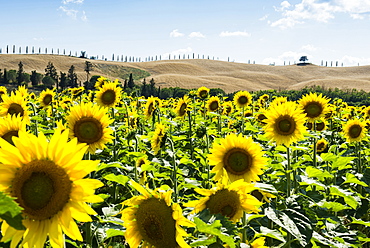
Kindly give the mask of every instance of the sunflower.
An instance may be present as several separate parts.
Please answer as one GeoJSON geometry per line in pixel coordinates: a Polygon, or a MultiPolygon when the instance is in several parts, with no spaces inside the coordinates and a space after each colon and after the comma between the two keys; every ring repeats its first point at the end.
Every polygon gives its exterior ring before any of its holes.
{"type": "Polygon", "coordinates": [[[323,138],[319,140],[316,143],[316,151],[319,153],[321,153],[327,150],[328,146],[328,142],[324,139],[323,138]]]}
{"type": "Polygon", "coordinates": [[[203,86],[197,89],[197,96],[202,99],[204,99],[208,97],[209,93],[210,90],[206,87],[203,86]]]}
{"type": "Polygon", "coordinates": [[[247,91],[239,91],[234,95],[233,100],[234,103],[237,107],[242,108],[246,107],[252,103],[252,98],[251,94],[247,91]]]}
{"type": "Polygon", "coordinates": [[[175,110],[176,115],[180,118],[184,118],[186,114],[190,111],[190,99],[186,94],[182,99],[181,97],[177,103],[175,110]]]}
{"type": "Polygon", "coordinates": [[[234,109],[233,103],[228,101],[227,101],[223,103],[222,106],[222,114],[228,116],[229,116],[233,113],[234,109]]]}
{"type": "Polygon", "coordinates": [[[104,84],[110,82],[107,78],[101,76],[101,77],[98,78],[95,83],[94,87],[97,89],[101,88],[104,84]]]}
{"type": "Polygon", "coordinates": [[[139,171],[139,183],[143,185],[146,181],[147,179],[146,171],[141,170],[147,168],[144,168],[150,165],[150,161],[148,160],[147,156],[142,156],[137,159],[135,164],[137,168],[139,171]]]}
{"type": "Polygon", "coordinates": [[[220,107],[220,100],[218,96],[213,96],[209,98],[206,103],[207,110],[210,112],[216,112],[220,107]]]}
{"type": "Polygon", "coordinates": [[[19,93],[17,94],[16,95],[13,91],[10,96],[8,95],[3,95],[2,98],[3,102],[0,105],[0,116],[5,116],[9,114],[12,115],[20,115],[25,121],[29,121],[29,115],[30,111],[28,111],[27,102],[24,97],[22,97],[19,93]]]}
{"type": "Polygon", "coordinates": [[[266,117],[265,121],[266,125],[264,127],[265,134],[268,139],[276,141],[277,145],[283,144],[287,146],[296,141],[302,140],[306,132],[306,128],[304,125],[306,119],[305,115],[296,103],[292,102],[287,102],[277,105],[273,105],[264,113],[266,117]]]}
{"type": "Polygon", "coordinates": [[[320,119],[320,118],[324,117],[328,110],[327,106],[330,99],[327,98],[321,94],[319,95],[315,94],[317,93],[312,93],[307,94],[300,99],[299,103],[307,117],[308,122],[313,122],[320,119]]]}
{"type": "Polygon", "coordinates": [[[25,98],[27,97],[29,93],[28,94],[28,90],[24,84],[23,86],[19,86],[16,91],[16,94],[20,94],[21,96],[25,98]]]}
{"type": "Polygon", "coordinates": [[[270,104],[270,106],[275,105],[279,105],[288,101],[287,98],[288,97],[275,97],[270,104]]]}
{"type": "Polygon", "coordinates": [[[57,129],[49,142],[41,132],[38,137],[21,131],[18,137],[13,138],[15,147],[3,139],[0,139],[0,172],[1,176],[0,183],[0,189],[14,198],[23,209],[23,225],[27,230],[16,230],[3,221],[1,228],[2,236],[1,242],[11,241],[11,247],[15,247],[22,240],[20,247],[43,248],[48,235],[51,247],[64,247],[64,234],[72,239],[82,241],[81,233],[75,221],[84,222],[91,222],[90,215],[98,214],[85,202],[91,203],[102,202],[101,198],[94,194],[94,189],[104,185],[99,181],[94,179],[82,179],[96,168],[99,161],[81,160],[88,147],[77,143],[76,138],[68,142],[68,131],[62,133],[57,129]]]}
{"type": "Polygon", "coordinates": [[[157,108],[156,103],[157,103],[156,101],[156,97],[152,97],[152,96],[148,98],[146,103],[145,105],[144,114],[148,120],[151,116],[152,116],[156,108],[157,108]]]}
{"type": "Polygon", "coordinates": [[[191,248],[182,237],[188,234],[179,225],[193,227],[196,225],[183,216],[181,207],[176,203],[172,203],[171,198],[172,191],[165,192],[159,189],[151,190],[145,189],[137,183],[131,180],[130,184],[143,195],[135,196],[123,202],[123,206],[129,206],[121,211],[123,224],[126,228],[125,236],[126,240],[131,248],[137,248],[142,243],[142,247],[172,248],[179,247],[184,248],[182,247],[191,248]]]}
{"type": "Polygon", "coordinates": [[[112,121],[108,116],[105,109],[93,104],[92,102],[86,103],[82,102],[80,105],[76,105],[71,108],[69,114],[66,118],[70,131],[70,137],[72,138],[76,137],[79,143],[86,143],[89,147],[88,152],[95,153],[96,149],[104,149],[106,143],[111,141],[114,138],[110,135],[114,132],[109,126],[112,122],[112,121]]]}
{"type": "Polygon", "coordinates": [[[156,126],[151,142],[151,146],[154,153],[155,154],[157,154],[162,147],[164,146],[166,139],[166,127],[161,123],[157,123],[156,126]]]}
{"type": "Polygon", "coordinates": [[[50,106],[52,103],[56,94],[53,90],[47,89],[41,92],[39,96],[39,100],[40,106],[45,108],[46,107],[50,106]]]}
{"type": "Polygon", "coordinates": [[[366,107],[362,110],[362,111],[364,115],[365,118],[368,119],[370,118],[370,106],[366,107]]]}
{"type": "Polygon", "coordinates": [[[208,156],[209,164],[214,166],[211,172],[216,173],[215,180],[219,180],[224,174],[226,172],[231,182],[233,182],[239,179],[243,179],[247,182],[258,181],[259,179],[258,175],[263,173],[262,169],[267,162],[267,158],[263,157],[264,154],[260,145],[254,142],[251,137],[246,138],[241,135],[229,134],[225,138],[220,140],[220,144],[214,144],[208,156]]]}
{"type": "Polygon", "coordinates": [[[73,102],[71,98],[67,97],[63,97],[63,98],[59,103],[62,108],[66,110],[70,108],[73,104],[73,102]]]}
{"type": "Polygon", "coordinates": [[[121,94],[122,89],[121,88],[117,86],[117,82],[108,82],[101,86],[97,92],[96,93],[96,101],[99,106],[106,107],[111,108],[109,107],[114,107],[120,102],[121,98],[121,94]]]}
{"type": "Polygon", "coordinates": [[[22,117],[18,115],[19,116],[11,115],[7,115],[7,116],[0,118],[0,137],[7,141],[11,144],[14,145],[12,138],[14,137],[18,137],[19,132],[25,132],[26,130],[26,125],[29,124],[25,121],[24,121],[22,117]]]}
{"type": "Polygon", "coordinates": [[[344,125],[343,126],[343,133],[345,137],[347,142],[351,142],[360,141],[365,137],[366,133],[366,127],[365,129],[366,123],[361,121],[357,119],[352,119],[354,120],[350,120],[344,125]]]}
{"type": "Polygon", "coordinates": [[[34,92],[31,92],[29,95],[29,99],[33,101],[35,101],[37,98],[34,92]]]}
{"type": "Polygon", "coordinates": [[[72,95],[73,100],[74,99],[82,95],[85,89],[84,87],[79,87],[77,88],[71,88],[70,91],[72,95]]]}
{"type": "Polygon", "coordinates": [[[198,213],[204,210],[204,209],[208,209],[211,214],[220,214],[224,216],[229,218],[232,222],[237,222],[243,217],[243,212],[250,213],[257,213],[260,211],[259,207],[263,204],[250,194],[252,191],[256,189],[253,184],[245,182],[241,179],[228,184],[228,177],[226,176],[222,178],[221,183],[217,183],[217,186],[210,189],[204,189],[196,188],[195,191],[201,195],[206,196],[198,200],[192,201],[185,204],[186,207],[194,207],[193,212],[198,213]]]}

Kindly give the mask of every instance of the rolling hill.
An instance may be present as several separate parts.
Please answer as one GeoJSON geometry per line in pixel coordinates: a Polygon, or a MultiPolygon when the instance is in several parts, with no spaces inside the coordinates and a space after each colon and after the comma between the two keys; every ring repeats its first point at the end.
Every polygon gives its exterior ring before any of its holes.
{"type": "Polygon", "coordinates": [[[0,69],[18,69],[18,63],[22,61],[25,72],[30,73],[33,69],[40,73],[44,73],[45,68],[49,61],[53,63],[59,73],[59,71],[67,72],[71,65],[74,65],[78,77],[81,81],[85,81],[86,77],[84,70],[85,61],[90,61],[93,65],[93,70],[90,75],[99,75],[107,77],[113,80],[118,79],[123,82],[128,76],[132,72],[137,83],[141,82],[143,77],[148,81],[153,77],[157,86],[166,87],[196,88],[203,86],[210,88],[220,88],[228,93],[243,90],[253,91],[271,89],[281,90],[298,89],[314,85],[320,85],[326,88],[350,89],[354,88],[370,92],[370,66],[342,67],[324,67],[309,64],[305,66],[290,65],[288,66],[277,66],[237,63],[221,61],[200,59],[182,60],[168,60],[132,63],[130,62],[118,62],[86,59],[59,55],[53,55],[35,54],[29,55],[7,54],[0,54],[0,69]]]}

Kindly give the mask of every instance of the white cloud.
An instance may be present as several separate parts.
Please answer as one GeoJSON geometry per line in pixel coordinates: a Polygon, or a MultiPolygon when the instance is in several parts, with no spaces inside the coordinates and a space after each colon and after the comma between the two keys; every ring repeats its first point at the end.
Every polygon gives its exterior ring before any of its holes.
{"type": "Polygon", "coordinates": [[[365,65],[369,65],[370,63],[370,58],[363,58],[355,57],[346,55],[339,59],[338,60],[339,64],[342,64],[342,62],[344,66],[350,66],[365,65]]]}
{"type": "Polygon", "coordinates": [[[80,4],[81,4],[85,1],[83,0],[63,0],[62,3],[65,4],[73,3],[80,4]]]}
{"type": "Polygon", "coordinates": [[[238,36],[249,37],[251,36],[251,34],[247,32],[243,31],[236,31],[234,32],[224,31],[220,33],[219,36],[222,37],[238,36]]]}
{"type": "Polygon", "coordinates": [[[190,38],[205,38],[205,34],[204,36],[201,32],[192,32],[187,36],[190,38]]]}
{"type": "Polygon", "coordinates": [[[318,0],[301,0],[301,2],[293,6],[287,1],[281,2],[280,7],[274,7],[275,11],[282,13],[282,18],[269,24],[273,27],[278,27],[282,29],[293,27],[294,25],[303,23],[308,20],[314,20],[320,22],[327,22],[331,19],[335,19],[335,14],[340,13],[345,13],[350,15],[354,19],[364,19],[365,16],[369,16],[370,8],[370,0],[331,0],[323,2],[318,0]]]}
{"type": "Polygon", "coordinates": [[[316,51],[318,49],[316,47],[310,44],[308,44],[301,47],[302,50],[312,51],[316,51]]]}
{"type": "Polygon", "coordinates": [[[184,34],[179,32],[178,29],[174,29],[170,34],[170,37],[175,37],[175,38],[184,36],[184,34]]]}
{"type": "Polygon", "coordinates": [[[269,15],[267,14],[262,17],[258,19],[261,21],[263,21],[267,19],[269,15]]]}
{"type": "Polygon", "coordinates": [[[88,19],[86,15],[85,11],[82,11],[81,21],[82,20],[83,21],[87,21],[88,19]]]}
{"type": "Polygon", "coordinates": [[[63,6],[61,6],[60,5],[59,10],[63,11],[66,15],[72,17],[74,19],[78,18],[77,17],[77,15],[78,11],[76,10],[67,8],[63,6]]]}

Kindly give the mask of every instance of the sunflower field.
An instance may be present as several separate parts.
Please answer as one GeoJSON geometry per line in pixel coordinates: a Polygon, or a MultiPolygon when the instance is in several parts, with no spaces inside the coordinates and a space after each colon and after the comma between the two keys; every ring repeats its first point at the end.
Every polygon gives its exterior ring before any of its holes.
{"type": "Polygon", "coordinates": [[[131,97],[124,92],[118,82],[101,77],[96,82],[95,89],[86,92],[84,88],[74,88],[59,92],[47,89],[36,95],[23,86],[12,92],[0,86],[0,247],[52,248],[93,247],[101,248],[136,247],[170,248],[175,247],[253,247],[370,247],[370,217],[369,206],[370,182],[369,147],[370,107],[352,107],[340,99],[332,99],[316,93],[305,94],[297,101],[267,93],[259,97],[246,91],[237,92],[231,102],[222,96],[209,96],[209,88],[201,87],[178,99],[162,100],[156,97],[131,97]]]}

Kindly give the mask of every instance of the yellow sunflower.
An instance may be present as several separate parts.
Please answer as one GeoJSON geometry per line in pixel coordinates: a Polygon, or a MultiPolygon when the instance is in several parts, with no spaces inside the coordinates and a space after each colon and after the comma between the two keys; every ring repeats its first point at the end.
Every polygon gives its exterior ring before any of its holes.
{"type": "Polygon", "coordinates": [[[37,98],[34,92],[32,92],[29,94],[29,98],[31,101],[35,101],[37,98]]]}
{"type": "Polygon", "coordinates": [[[360,141],[365,137],[366,133],[366,123],[361,121],[357,119],[353,119],[348,121],[347,122],[347,123],[343,125],[343,133],[346,139],[346,141],[351,143],[352,142],[360,141]]]}
{"type": "Polygon", "coordinates": [[[364,115],[365,118],[368,119],[369,119],[370,115],[370,106],[366,107],[362,110],[362,111],[364,115]]]}
{"type": "Polygon", "coordinates": [[[82,95],[85,89],[84,87],[79,87],[77,88],[71,88],[70,91],[72,95],[73,100],[74,99],[82,95]]]}
{"type": "Polygon", "coordinates": [[[175,110],[176,115],[180,118],[184,118],[186,114],[187,114],[190,109],[190,99],[186,94],[182,99],[181,97],[177,103],[175,110]]]}
{"type": "Polygon", "coordinates": [[[121,98],[121,93],[122,89],[121,88],[117,86],[117,82],[109,82],[104,84],[103,84],[96,93],[96,97],[95,99],[98,105],[104,107],[114,107],[120,102],[121,98]]]}
{"type": "Polygon", "coordinates": [[[267,124],[264,127],[265,134],[268,139],[275,141],[278,145],[283,144],[288,146],[292,143],[303,139],[306,132],[306,128],[304,125],[306,119],[305,115],[295,102],[286,102],[285,103],[273,105],[264,113],[267,118],[263,121],[267,124]]]}
{"type": "Polygon", "coordinates": [[[95,153],[96,149],[104,149],[106,143],[110,142],[114,138],[110,135],[114,132],[109,126],[112,122],[112,121],[108,116],[105,109],[93,104],[92,102],[86,103],[82,102],[80,105],[76,105],[71,108],[69,114],[66,118],[70,132],[70,137],[72,138],[76,137],[79,143],[86,143],[89,147],[88,152],[95,153]]]}
{"type": "Polygon", "coordinates": [[[215,180],[219,180],[226,172],[231,182],[233,182],[239,179],[244,179],[245,182],[259,181],[259,177],[263,172],[262,170],[267,163],[267,158],[263,157],[264,154],[260,145],[254,142],[251,137],[246,138],[241,135],[229,134],[223,139],[221,139],[219,144],[214,144],[208,155],[209,164],[214,166],[211,172],[216,173],[215,180]]]}
{"type": "Polygon", "coordinates": [[[233,103],[228,101],[227,101],[223,103],[222,106],[222,114],[228,116],[229,116],[233,113],[234,109],[233,103]]]}
{"type": "Polygon", "coordinates": [[[97,89],[101,88],[104,84],[110,82],[107,78],[101,76],[101,77],[98,78],[95,83],[94,87],[97,89]]]}
{"type": "Polygon", "coordinates": [[[27,106],[27,102],[24,97],[23,97],[18,93],[19,94],[15,94],[13,91],[10,96],[8,95],[3,95],[2,98],[3,102],[0,105],[0,116],[5,116],[9,114],[12,115],[20,115],[24,120],[29,121],[29,115],[30,111],[29,111],[27,106]]]}
{"type": "Polygon", "coordinates": [[[234,95],[233,100],[234,103],[237,107],[242,108],[246,107],[252,103],[252,98],[251,94],[247,91],[239,91],[234,95]]]}
{"type": "Polygon", "coordinates": [[[327,150],[328,146],[328,142],[324,139],[323,138],[319,140],[316,143],[316,151],[319,153],[325,152],[327,150]]]}
{"type": "Polygon", "coordinates": [[[24,84],[23,86],[19,86],[16,91],[16,94],[20,94],[22,97],[26,98],[28,95],[28,90],[24,84]]]}
{"type": "Polygon", "coordinates": [[[208,97],[209,93],[210,90],[206,87],[203,86],[197,89],[197,94],[199,98],[204,99],[208,97]]]}
{"type": "Polygon", "coordinates": [[[275,97],[270,104],[270,106],[275,105],[279,105],[288,101],[287,98],[288,97],[275,97]]]}
{"type": "Polygon", "coordinates": [[[53,101],[56,94],[53,90],[47,89],[41,92],[39,96],[39,102],[41,107],[46,107],[51,105],[53,101]]]}
{"type": "Polygon", "coordinates": [[[156,126],[153,136],[151,140],[151,146],[154,153],[155,154],[157,154],[162,147],[163,147],[166,140],[166,127],[161,123],[157,123],[156,126]]]}
{"type": "Polygon", "coordinates": [[[135,164],[139,171],[139,182],[141,185],[145,184],[147,176],[146,173],[146,171],[142,171],[143,167],[148,166],[150,165],[150,161],[148,160],[147,156],[143,156],[138,158],[135,164]]]}
{"type": "Polygon", "coordinates": [[[19,242],[21,247],[43,248],[48,236],[52,247],[64,247],[64,238],[63,233],[72,239],[82,241],[81,233],[75,221],[84,222],[90,222],[92,217],[88,216],[97,214],[87,203],[93,203],[103,201],[100,197],[94,194],[94,190],[104,185],[99,181],[94,179],[82,179],[96,168],[99,161],[81,160],[88,147],[86,145],[78,144],[76,138],[68,142],[68,131],[62,133],[57,129],[49,142],[43,134],[39,132],[39,137],[21,131],[18,137],[13,138],[15,147],[3,139],[0,139],[0,189],[14,198],[23,209],[23,224],[26,230],[16,230],[3,221],[1,228],[2,236],[1,242],[11,241],[11,247],[16,247],[19,242]]]}
{"type": "Polygon", "coordinates": [[[7,115],[7,116],[0,118],[0,137],[7,141],[11,144],[14,145],[12,138],[14,137],[18,137],[19,132],[25,132],[26,130],[26,126],[28,123],[20,116],[11,115],[7,115]]]}
{"type": "Polygon", "coordinates": [[[184,240],[183,236],[188,234],[179,226],[195,227],[195,224],[187,219],[183,216],[181,207],[176,203],[172,203],[171,198],[172,191],[165,192],[159,189],[152,190],[144,188],[137,183],[131,180],[130,183],[141,195],[133,197],[123,202],[123,206],[129,206],[121,211],[123,224],[126,228],[125,236],[126,240],[131,248],[137,248],[142,242],[142,247],[152,247],[163,248],[171,247],[191,248],[184,240]]]}
{"type": "Polygon", "coordinates": [[[317,93],[312,93],[312,92],[302,97],[299,101],[300,106],[302,107],[303,111],[306,115],[307,119],[309,122],[313,122],[320,119],[320,118],[324,117],[328,110],[327,104],[331,100],[321,94],[317,96],[317,93]]]}
{"type": "Polygon", "coordinates": [[[228,177],[226,176],[222,178],[222,182],[217,184],[217,186],[210,189],[204,189],[196,188],[195,191],[201,195],[206,196],[198,200],[192,201],[185,204],[186,207],[194,207],[193,212],[198,213],[205,209],[209,210],[211,215],[220,214],[224,216],[229,218],[232,222],[237,222],[243,217],[243,212],[250,213],[257,213],[261,210],[259,208],[262,204],[262,202],[258,201],[255,197],[251,195],[251,192],[256,189],[254,185],[246,182],[241,179],[233,182],[230,185],[228,182],[228,177]]]}
{"type": "Polygon", "coordinates": [[[157,104],[156,99],[156,97],[152,97],[152,96],[148,98],[146,103],[145,105],[144,114],[148,120],[151,116],[152,116],[154,112],[157,107],[156,104],[157,104]]]}
{"type": "Polygon", "coordinates": [[[216,112],[220,107],[220,100],[218,96],[213,96],[209,98],[206,103],[206,107],[209,112],[216,112]]]}

